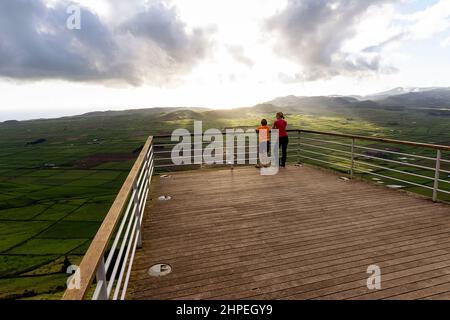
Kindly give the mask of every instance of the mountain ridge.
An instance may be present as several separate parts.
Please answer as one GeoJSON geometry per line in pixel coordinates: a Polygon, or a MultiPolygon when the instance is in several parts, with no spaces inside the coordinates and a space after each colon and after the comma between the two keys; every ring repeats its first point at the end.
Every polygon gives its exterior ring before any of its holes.
{"type": "Polygon", "coordinates": [[[19,121],[11,119],[0,122],[3,125],[14,125],[18,123],[29,121],[49,120],[66,119],[64,120],[89,118],[140,115],[157,117],[164,121],[186,119],[190,117],[200,120],[205,116],[214,117],[224,117],[239,118],[239,111],[248,112],[270,113],[279,110],[296,113],[311,113],[316,114],[321,112],[332,111],[336,112],[358,108],[389,108],[444,109],[450,107],[450,87],[431,87],[427,88],[413,87],[398,87],[390,90],[363,96],[354,95],[302,96],[291,95],[279,97],[248,107],[225,109],[218,109],[195,107],[162,107],[120,110],[94,111],[78,115],[55,118],[45,118],[19,121]]]}

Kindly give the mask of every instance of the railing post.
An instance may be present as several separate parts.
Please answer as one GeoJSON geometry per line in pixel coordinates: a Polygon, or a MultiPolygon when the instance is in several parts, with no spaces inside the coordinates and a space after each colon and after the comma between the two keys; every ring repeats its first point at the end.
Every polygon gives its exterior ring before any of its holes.
{"type": "Polygon", "coordinates": [[[97,290],[94,294],[94,298],[97,300],[108,300],[107,285],[106,274],[104,261],[104,257],[102,257],[98,266],[96,274],[97,283],[97,287],[101,284],[100,290],[98,293],[97,290]]]}
{"type": "Polygon", "coordinates": [[[351,153],[351,162],[350,173],[350,177],[353,178],[354,176],[354,154],[355,142],[355,138],[352,138],[351,153]]]}
{"type": "Polygon", "coordinates": [[[301,144],[300,146],[301,140],[301,132],[302,131],[298,130],[298,134],[297,137],[298,135],[297,141],[298,139],[297,155],[298,160],[297,163],[300,164],[301,162],[301,154],[300,156],[301,148],[301,144]]]}
{"type": "Polygon", "coordinates": [[[439,184],[440,174],[440,169],[441,155],[441,151],[439,148],[437,151],[436,158],[435,177],[434,181],[433,194],[433,201],[437,201],[438,195],[439,184]]]}

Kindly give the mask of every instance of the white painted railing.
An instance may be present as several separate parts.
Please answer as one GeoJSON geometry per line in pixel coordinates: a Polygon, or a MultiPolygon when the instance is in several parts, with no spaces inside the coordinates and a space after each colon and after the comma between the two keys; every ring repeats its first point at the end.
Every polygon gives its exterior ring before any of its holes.
{"type": "MultiPolygon", "coordinates": [[[[336,168],[348,173],[351,179],[356,175],[365,176],[372,176],[376,179],[383,179],[403,184],[410,187],[415,187],[429,191],[431,196],[434,201],[438,200],[439,193],[450,195],[450,161],[443,158],[443,152],[450,151],[449,146],[413,142],[373,137],[306,130],[289,130],[289,147],[288,158],[292,162],[310,162],[316,165],[336,168]],[[405,147],[415,148],[418,152],[414,154],[400,151],[390,150],[389,145],[401,149],[405,147]],[[395,160],[394,157],[413,158],[426,164],[414,163],[413,161],[395,160]],[[398,170],[398,166],[427,172],[415,173],[405,169],[398,170]],[[387,147],[377,148],[369,146],[370,143],[377,143],[387,147]],[[425,182],[419,183],[408,180],[411,177],[425,182]]],[[[171,156],[171,148],[177,144],[170,140],[170,135],[155,137],[155,167],[160,170],[172,170],[176,167],[190,166],[194,167],[199,165],[188,164],[174,165],[171,156]]],[[[211,142],[202,142],[202,149],[194,149],[194,143],[192,151],[202,151],[205,146],[211,142]]],[[[254,160],[249,155],[251,149],[247,149],[244,154],[248,160],[254,160]]],[[[225,164],[233,166],[235,162],[225,164]]],[[[200,166],[206,164],[202,162],[200,166]]]]}
{"type": "Polygon", "coordinates": [[[315,163],[347,170],[351,178],[357,174],[372,176],[376,179],[393,181],[429,191],[433,200],[437,202],[439,193],[450,195],[450,160],[443,159],[443,152],[450,152],[450,146],[439,145],[389,139],[305,130],[299,130],[300,137],[300,158],[315,163]],[[400,149],[404,147],[410,147],[416,150],[414,154],[401,151],[395,151],[395,145],[400,149]],[[375,142],[387,146],[384,148],[367,146],[375,142]],[[407,178],[420,179],[423,183],[414,182],[407,178]],[[442,168],[445,163],[448,169],[442,168]],[[398,160],[392,158],[401,156],[398,160]],[[448,188],[444,189],[445,184],[448,188]]]}

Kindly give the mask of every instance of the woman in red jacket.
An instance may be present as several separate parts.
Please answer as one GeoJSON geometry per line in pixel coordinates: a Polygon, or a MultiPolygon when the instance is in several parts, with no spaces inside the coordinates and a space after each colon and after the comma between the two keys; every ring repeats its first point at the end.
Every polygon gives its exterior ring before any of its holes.
{"type": "Polygon", "coordinates": [[[273,129],[278,129],[279,131],[279,142],[282,149],[282,153],[280,166],[285,167],[287,157],[288,135],[286,130],[287,126],[287,122],[284,118],[284,116],[282,112],[277,112],[276,115],[276,120],[273,124],[273,129]]]}

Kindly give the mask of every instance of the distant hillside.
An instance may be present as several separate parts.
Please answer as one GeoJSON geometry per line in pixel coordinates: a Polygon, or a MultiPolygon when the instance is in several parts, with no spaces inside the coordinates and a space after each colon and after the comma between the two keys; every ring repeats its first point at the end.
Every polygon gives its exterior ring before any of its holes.
{"type": "MultiPolygon", "coordinates": [[[[191,111],[193,108],[183,107],[158,107],[154,108],[135,109],[123,110],[98,111],[97,111],[70,117],[65,118],[88,117],[97,117],[102,116],[100,117],[118,116],[126,114],[127,115],[140,115],[144,116],[149,115],[156,115],[170,113],[187,111],[191,111]]],[[[205,111],[211,109],[203,108],[195,108],[196,111],[199,112],[205,111]]]]}
{"type": "Polygon", "coordinates": [[[167,112],[161,112],[157,115],[158,119],[162,120],[163,121],[176,121],[185,119],[202,120],[204,119],[204,114],[200,113],[202,112],[197,112],[197,110],[181,109],[183,110],[178,110],[166,113],[167,112]]]}
{"type": "MultiPolygon", "coordinates": [[[[123,111],[97,111],[74,116],[51,119],[29,120],[24,122],[33,121],[83,121],[90,120],[94,126],[101,121],[115,121],[120,118],[124,121],[145,121],[149,120],[164,121],[197,120],[208,120],[237,119],[262,114],[274,113],[278,111],[294,114],[329,115],[339,115],[349,116],[360,111],[375,109],[390,110],[394,111],[408,109],[438,109],[441,114],[443,109],[450,109],[450,88],[399,88],[366,96],[298,96],[292,95],[276,98],[267,102],[248,107],[221,110],[204,108],[173,107],[121,110],[123,111]]],[[[9,120],[0,124],[13,126],[24,123],[13,120],[9,120]]],[[[444,112],[446,116],[448,111],[444,112]]]]}
{"type": "Polygon", "coordinates": [[[437,89],[432,89],[424,91],[413,92],[409,92],[404,94],[395,95],[386,97],[377,102],[384,105],[398,106],[420,108],[433,108],[450,107],[450,89],[446,88],[439,88],[437,89]]]}
{"type": "Polygon", "coordinates": [[[376,108],[389,109],[397,107],[402,108],[446,108],[450,107],[450,88],[396,88],[391,90],[363,97],[353,96],[318,96],[310,97],[289,95],[284,97],[279,97],[267,102],[267,104],[283,107],[292,112],[320,113],[328,111],[339,111],[350,110],[356,108],[376,108]]]}
{"type": "Polygon", "coordinates": [[[266,103],[278,106],[301,106],[308,107],[313,106],[332,107],[345,106],[349,106],[354,103],[360,101],[354,97],[336,96],[325,96],[303,97],[295,97],[297,96],[290,96],[277,98],[266,103]]]}
{"type": "Polygon", "coordinates": [[[444,88],[439,88],[433,87],[427,88],[409,87],[403,88],[405,87],[399,87],[386,91],[377,93],[370,95],[364,97],[364,99],[373,100],[381,100],[389,97],[407,94],[410,93],[416,93],[427,92],[427,91],[443,89],[444,88]]]}
{"type": "Polygon", "coordinates": [[[250,111],[254,111],[264,113],[270,113],[277,112],[279,108],[279,106],[284,106],[282,105],[277,105],[270,103],[262,103],[264,104],[259,104],[249,108],[250,111]]]}

